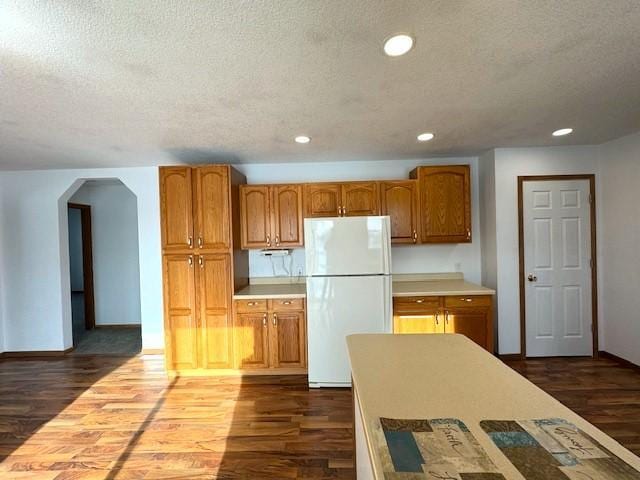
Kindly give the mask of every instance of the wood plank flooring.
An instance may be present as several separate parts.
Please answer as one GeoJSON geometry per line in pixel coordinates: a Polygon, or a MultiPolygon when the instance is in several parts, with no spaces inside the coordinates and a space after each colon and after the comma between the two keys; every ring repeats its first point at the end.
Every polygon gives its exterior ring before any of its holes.
{"type": "Polygon", "coordinates": [[[635,454],[640,456],[640,371],[610,359],[572,358],[550,358],[522,361],[506,361],[507,364],[568,407],[612,437],[635,454]]]}
{"type": "MultiPolygon", "coordinates": [[[[352,399],[348,389],[309,390],[303,376],[237,378],[233,377],[168,379],[164,373],[162,356],[143,356],[131,358],[70,356],[50,359],[3,359],[0,365],[0,479],[79,480],[289,478],[325,479],[334,478],[352,478],[352,399]]],[[[507,363],[636,453],[640,453],[640,373],[610,360],[546,359],[507,363]]]]}

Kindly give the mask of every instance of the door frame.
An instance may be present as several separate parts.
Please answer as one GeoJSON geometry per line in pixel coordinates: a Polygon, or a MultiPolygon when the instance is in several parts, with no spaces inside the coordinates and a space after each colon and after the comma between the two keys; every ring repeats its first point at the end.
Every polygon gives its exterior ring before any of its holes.
{"type": "Polygon", "coordinates": [[[85,322],[85,328],[88,330],[95,328],[95,298],[94,293],[93,270],[92,241],[91,216],[91,205],[73,203],[69,202],[67,205],[68,209],[79,209],[81,213],[82,247],[83,263],[83,280],[84,300],[85,322]]]}
{"type": "Polygon", "coordinates": [[[526,360],[526,317],[525,282],[524,278],[525,270],[524,231],[523,204],[523,190],[524,182],[533,181],[589,180],[590,208],[591,261],[592,321],[592,358],[598,358],[598,307],[597,284],[597,260],[596,213],[595,174],[571,174],[569,175],[544,175],[518,176],[518,226],[519,258],[519,284],[520,306],[520,357],[526,360]]]}

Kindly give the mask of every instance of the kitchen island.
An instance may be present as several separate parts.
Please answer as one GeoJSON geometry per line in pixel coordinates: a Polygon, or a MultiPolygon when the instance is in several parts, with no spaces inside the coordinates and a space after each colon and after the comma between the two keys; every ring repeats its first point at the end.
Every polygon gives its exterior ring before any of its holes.
{"type": "MultiPolygon", "coordinates": [[[[412,478],[465,478],[458,476],[425,476],[384,476],[389,470],[415,472],[410,461],[396,462],[385,441],[387,427],[392,430],[406,430],[398,420],[411,419],[420,427],[412,431],[430,432],[433,424],[445,420],[457,428],[458,421],[476,442],[476,451],[484,451],[487,459],[483,464],[484,472],[475,478],[504,478],[508,480],[569,478],[640,479],[640,459],[609,437],[474,343],[461,335],[406,335],[364,334],[348,336],[347,340],[351,364],[354,393],[356,444],[356,465],[359,479],[412,478]],[[522,450],[505,448],[505,443],[532,438],[521,425],[534,429],[542,419],[544,429],[552,422],[566,422],[569,426],[559,429],[566,434],[556,443],[554,453],[566,464],[550,467],[537,464],[536,453],[515,458],[513,465],[505,455],[522,450]],[[583,457],[598,451],[597,460],[581,460],[573,465],[561,451],[567,438],[577,444],[587,438],[576,433],[573,425],[598,443],[585,449],[583,457]],[[612,461],[626,472],[593,475],[593,466],[612,461]],[[389,419],[383,428],[381,418],[389,419]],[[526,477],[519,472],[528,469],[526,477]]],[[[423,455],[427,464],[434,456],[423,455]]],[[[515,445],[522,448],[533,446],[533,441],[524,446],[515,445]]]]}

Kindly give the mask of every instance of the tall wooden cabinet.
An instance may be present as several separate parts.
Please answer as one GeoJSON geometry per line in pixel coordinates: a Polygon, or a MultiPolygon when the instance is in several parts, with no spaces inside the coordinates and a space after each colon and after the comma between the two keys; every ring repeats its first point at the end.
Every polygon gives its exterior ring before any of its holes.
{"type": "Polygon", "coordinates": [[[454,166],[424,166],[418,167],[412,171],[410,177],[418,180],[420,196],[420,206],[421,218],[420,238],[422,243],[460,243],[471,242],[471,211],[470,188],[470,169],[468,165],[456,165],[454,166]]]}
{"type": "Polygon", "coordinates": [[[227,165],[212,165],[197,167],[160,167],[161,229],[162,233],[166,360],[168,371],[233,368],[232,297],[234,289],[245,285],[248,279],[248,267],[247,252],[240,251],[240,228],[235,218],[239,218],[239,185],[245,182],[245,177],[227,165]]]}
{"type": "Polygon", "coordinates": [[[242,231],[242,248],[248,249],[253,248],[287,248],[303,246],[302,190],[301,185],[243,185],[240,189],[240,196],[242,231]]]}

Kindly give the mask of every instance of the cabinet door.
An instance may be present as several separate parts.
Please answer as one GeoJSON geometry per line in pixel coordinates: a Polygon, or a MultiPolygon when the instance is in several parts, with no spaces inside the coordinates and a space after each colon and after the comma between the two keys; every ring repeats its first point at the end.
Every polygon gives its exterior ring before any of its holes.
{"type": "Polygon", "coordinates": [[[302,193],[302,185],[283,185],[271,187],[271,206],[272,228],[272,240],[275,246],[286,248],[299,246],[303,245],[302,193]]]}
{"type": "Polygon", "coordinates": [[[478,307],[476,308],[449,308],[445,310],[445,333],[458,333],[466,336],[484,348],[490,351],[492,350],[489,335],[493,335],[489,330],[489,309],[478,307]]]}
{"type": "Polygon", "coordinates": [[[247,369],[267,368],[269,365],[269,357],[267,316],[267,312],[260,313],[250,313],[236,314],[233,332],[234,340],[234,350],[236,368],[247,369]]]}
{"type": "Polygon", "coordinates": [[[163,251],[172,251],[188,249],[193,247],[192,198],[192,175],[190,167],[161,167],[159,171],[160,183],[161,233],[163,251]]]}
{"type": "Polygon", "coordinates": [[[379,211],[378,200],[378,186],[376,182],[350,182],[342,185],[342,207],[344,216],[363,216],[378,215],[379,211]]]}
{"type": "Polygon", "coordinates": [[[391,243],[396,244],[414,244],[418,242],[418,203],[417,186],[416,181],[412,180],[406,181],[386,181],[380,183],[380,215],[389,215],[391,227],[391,243]]]}
{"type": "Polygon", "coordinates": [[[271,312],[270,339],[271,337],[272,366],[277,368],[290,367],[304,367],[306,364],[306,333],[305,316],[304,312],[271,312]]]}
{"type": "Polygon", "coordinates": [[[444,325],[443,316],[439,309],[427,310],[419,314],[394,314],[393,323],[393,333],[403,334],[420,333],[428,334],[435,333],[444,333],[444,325]]]}
{"type": "Polygon", "coordinates": [[[231,278],[231,257],[227,254],[206,254],[197,256],[197,261],[199,301],[199,317],[202,367],[209,369],[233,368],[232,349],[231,294],[230,290],[231,278]]]}
{"type": "Polygon", "coordinates": [[[182,255],[174,254],[163,256],[163,274],[165,326],[166,360],[168,370],[193,369],[198,368],[197,331],[195,292],[194,256],[186,254],[182,255]]]}
{"type": "Polygon", "coordinates": [[[339,184],[334,184],[321,183],[317,184],[306,184],[304,187],[304,200],[305,218],[320,217],[336,217],[340,215],[341,199],[341,188],[339,184]]]}
{"type": "Polygon", "coordinates": [[[240,189],[241,221],[242,238],[241,245],[243,249],[258,248],[266,248],[271,246],[271,224],[269,210],[269,187],[264,185],[242,185],[240,189]]]}
{"type": "Polygon", "coordinates": [[[420,196],[421,228],[421,243],[450,243],[471,242],[470,166],[430,166],[428,167],[419,167],[418,172],[420,196]]]}
{"type": "Polygon", "coordinates": [[[195,223],[194,227],[195,241],[198,248],[209,250],[227,251],[231,247],[230,224],[229,166],[215,165],[214,166],[198,167],[194,169],[195,174],[194,197],[194,215],[195,223]]]}

